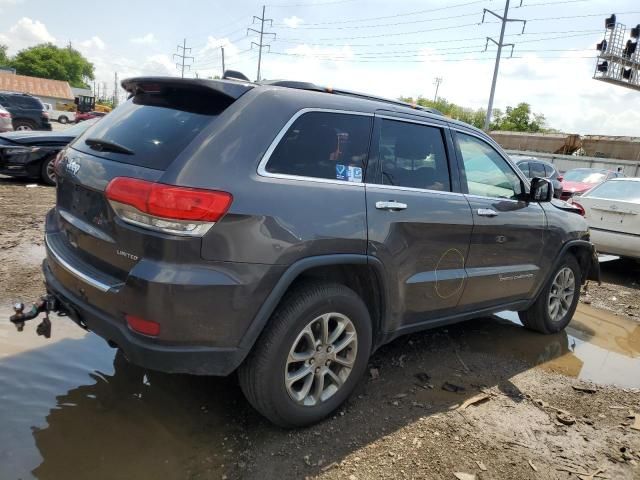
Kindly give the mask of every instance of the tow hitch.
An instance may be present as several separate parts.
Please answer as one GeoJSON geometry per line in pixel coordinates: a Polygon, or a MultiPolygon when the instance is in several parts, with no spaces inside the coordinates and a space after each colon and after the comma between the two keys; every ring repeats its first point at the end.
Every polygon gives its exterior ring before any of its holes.
{"type": "Polygon", "coordinates": [[[13,307],[15,314],[10,317],[10,322],[14,324],[19,332],[23,331],[26,322],[35,318],[43,312],[44,318],[40,324],[36,327],[37,334],[46,338],[51,338],[51,321],[49,317],[49,312],[57,312],[62,315],[65,314],[59,302],[53,295],[48,294],[41,297],[37,302],[33,303],[31,310],[24,312],[25,307],[24,303],[20,302],[16,303],[13,307]]]}

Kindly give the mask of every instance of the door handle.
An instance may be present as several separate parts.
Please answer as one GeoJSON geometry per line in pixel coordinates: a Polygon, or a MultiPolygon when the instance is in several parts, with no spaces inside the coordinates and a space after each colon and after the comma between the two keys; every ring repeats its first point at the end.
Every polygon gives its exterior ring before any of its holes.
{"type": "Polygon", "coordinates": [[[483,208],[478,208],[477,211],[478,216],[490,217],[494,217],[498,215],[498,214],[495,210],[491,209],[483,208]]]}
{"type": "Polygon", "coordinates": [[[375,205],[377,209],[392,211],[404,210],[408,207],[407,204],[394,201],[378,201],[375,205]]]}

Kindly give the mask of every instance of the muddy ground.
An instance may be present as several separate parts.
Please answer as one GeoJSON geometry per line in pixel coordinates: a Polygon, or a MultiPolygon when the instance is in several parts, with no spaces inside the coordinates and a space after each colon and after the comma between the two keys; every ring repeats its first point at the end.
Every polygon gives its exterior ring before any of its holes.
{"type": "MultiPolygon", "coordinates": [[[[285,431],[272,427],[246,404],[234,378],[223,379],[159,374],[132,367],[95,335],[87,335],[66,319],[55,319],[52,340],[36,337],[31,330],[19,334],[0,321],[0,478],[185,478],[320,478],[335,479],[414,478],[454,479],[463,472],[481,479],[543,478],[640,478],[640,429],[640,389],[639,265],[634,262],[615,261],[602,264],[604,286],[591,284],[569,329],[557,335],[544,336],[523,330],[513,315],[478,320],[401,338],[377,351],[371,361],[369,374],[346,405],[333,417],[309,429],[285,431]]],[[[0,313],[8,313],[8,304],[17,298],[32,299],[42,292],[41,266],[43,217],[54,201],[54,189],[0,178],[0,313]]]]}

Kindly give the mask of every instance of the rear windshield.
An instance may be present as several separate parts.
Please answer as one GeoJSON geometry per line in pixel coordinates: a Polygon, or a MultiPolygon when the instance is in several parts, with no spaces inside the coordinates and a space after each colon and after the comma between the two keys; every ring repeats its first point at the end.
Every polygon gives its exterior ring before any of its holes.
{"type": "Polygon", "coordinates": [[[564,180],[576,182],[586,183],[593,184],[599,183],[605,180],[607,176],[607,171],[588,169],[574,169],[566,172],[564,176],[564,180]]]}
{"type": "Polygon", "coordinates": [[[640,203],[640,181],[626,180],[618,180],[605,182],[589,191],[585,196],[613,200],[617,200],[640,203]]]}
{"type": "Polygon", "coordinates": [[[164,88],[161,92],[137,94],[112,112],[106,115],[93,127],[73,143],[73,148],[84,152],[124,163],[160,170],[165,170],[171,163],[213,119],[231,103],[230,99],[214,92],[191,89],[164,88]],[[95,140],[120,146],[132,152],[131,154],[114,151],[104,148],[98,151],[87,144],[85,140],[95,140]]]}

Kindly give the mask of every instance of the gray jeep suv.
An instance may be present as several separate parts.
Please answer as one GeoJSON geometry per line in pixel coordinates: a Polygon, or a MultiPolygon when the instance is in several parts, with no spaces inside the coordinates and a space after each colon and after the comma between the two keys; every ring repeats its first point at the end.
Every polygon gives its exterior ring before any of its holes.
{"type": "Polygon", "coordinates": [[[568,204],[552,202],[549,180],[535,179],[530,183],[497,144],[480,130],[429,111],[397,102],[295,82],[254,83],[225,79],[133,78],[121,83],[131,98],[73,142],[57,159],[57,205],[46,218],[46,259],[43,266],[48,293],[57,300],[57,308],[122,351],[131,362],[153,370],[208,375],[228,375],[237,370],[241,387],[252,406],[280,426],[302,426],[321,420],[345,401],[365,372],[371,352],[400,335],[505,310],[518,311],[525,327],[544,333],[558,332],[568,324],[575,311],[581,283],[600,274],[586,223],[568,204]]]}

